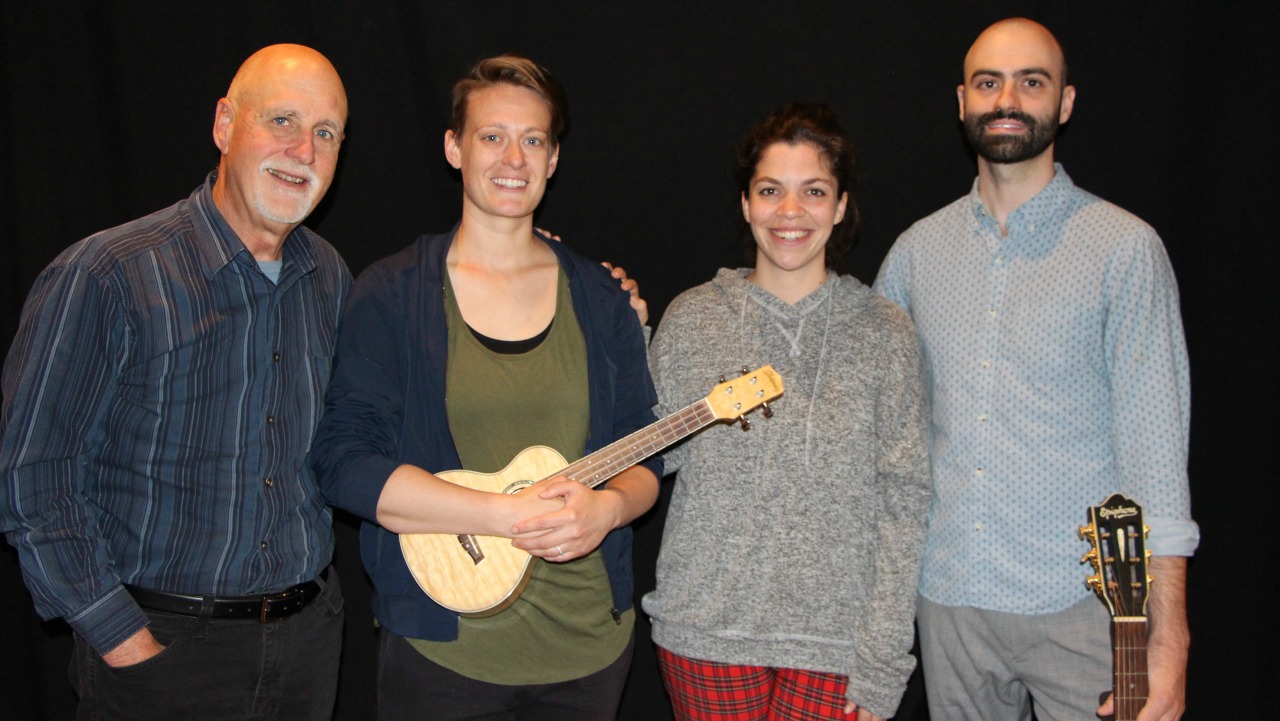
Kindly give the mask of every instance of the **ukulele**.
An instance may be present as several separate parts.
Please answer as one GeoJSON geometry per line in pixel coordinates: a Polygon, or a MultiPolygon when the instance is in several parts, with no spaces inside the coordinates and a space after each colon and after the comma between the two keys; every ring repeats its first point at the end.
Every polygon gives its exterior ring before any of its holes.
{"type": "MultiPolygon", "coordinates": [[[[436,473],[438,477],[460,486],[488,492],[515,493],[537,482],[561,474],[592,488],[654,454],[717,421],[740,421],[745,431],[751,426],[744,415],[762,405],[766,417],[773,415],[767,404],[783,393],[782,379],[771,366],[766,365],[732,380],[722,381],[704,398],[569,465],[557,451],[545,446],[532,446],[520,452],[502,471],[488,474],[459,470],[436,473]]],[[[481,617],[495,614],[513,603],[528,582],[536,558],[512,545],[508,538],[466,534],[426,533],[400,535],[401,552],[416,582],[437,604],[466,616],[481,617]]]]}
{"type": "Polygon", "coordinates": [[[1079,537],[1093,545],[1080,561],[1091,563],[1095,574],[1086,579],[1087,585],[1094,590],[1108,608],[1111,619],[1115,721],[1133,721],[1145,704],[1148,696],[1146,606],[1149,587],[1153,580],[1147,573],[1147,563],[1151,554],[1144,546],[1149,528],[1144,525],[1141,506],[1118,492],[1109,496],[1101,505],[1090,507],[1088,511],[1089,524],[1079,527],[1079,537]]]}

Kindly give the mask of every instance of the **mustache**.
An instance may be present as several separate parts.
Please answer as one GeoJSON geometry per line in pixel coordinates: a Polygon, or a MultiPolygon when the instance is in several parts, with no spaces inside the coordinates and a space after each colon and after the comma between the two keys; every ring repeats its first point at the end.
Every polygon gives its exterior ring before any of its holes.
{"type": "Polygon", "coordinates": [[[317,177],[313,170],[309,167],[304,165],[294,166],[286,164],[282,164],[278,161],[268,159],[261,162],[258,169],[260,173],[272,170],[302,178],[309,182],[315,182],[317,177]]]}
{"type": "Polygon", "coordinates": [[[1026,125],[1029,130],[1034,130],[1038,124],[1034,117],[1019,110],[1013,109],[998,109],[981,115],[976,120],[976,125],[983,126],[993,121],[999,120],[1010,119],[1021,122],[1026,125]]]}

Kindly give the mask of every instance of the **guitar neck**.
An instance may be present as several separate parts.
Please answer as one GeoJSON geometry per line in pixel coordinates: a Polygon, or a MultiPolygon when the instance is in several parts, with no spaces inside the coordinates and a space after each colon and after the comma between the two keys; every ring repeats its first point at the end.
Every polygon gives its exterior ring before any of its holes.
{"type": "Polygon", "coordinates": [[[1112,621],[1114,689],[1115,699],[1115,721],[1134,721],[1148,699],[1147,652],[1147,618],[1140,616],[1114,617],[1112,621]]]}
{"type": "Polygon", "coordinates": [[[561,472],[568,478],[582,483],[593,488],[633,465],[719,420],[713,412],[707,400],[703,399],[570,464],[561,472]]]}

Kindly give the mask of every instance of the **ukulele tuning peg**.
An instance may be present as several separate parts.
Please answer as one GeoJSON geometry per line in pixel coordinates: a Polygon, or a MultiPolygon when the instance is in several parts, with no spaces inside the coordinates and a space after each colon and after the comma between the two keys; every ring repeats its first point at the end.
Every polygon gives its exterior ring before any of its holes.
{"type": "Polygon", "coordinates": [[[773,410],[766,401],[761,404],[762,408],[762,415],[767,419],[773,417],[773,410]]]}
{"type": "Polygon", "coordinates": [[[751,426],[749,421],[744,415],[739,418],[743,431],[749,431],[751,426]]]}

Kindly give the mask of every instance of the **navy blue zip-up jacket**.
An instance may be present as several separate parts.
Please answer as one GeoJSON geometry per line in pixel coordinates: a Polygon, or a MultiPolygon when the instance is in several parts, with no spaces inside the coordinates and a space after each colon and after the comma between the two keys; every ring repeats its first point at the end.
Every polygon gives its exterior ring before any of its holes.
{"type": "MultiPolygon", "coordinates": [[[[447,349],[442,272],[455,229],[447,234],[423,236],[407,248],[372,265],[357,279],[342,321],[324,418],[313,442],[312,463],[327,501],[362,518],[361,555],[375,588],[374,613],[381,624],[400,636],[440,641],[456,639],[458,615],[434,603],[415,583],[401,553],[398,536],[376,524],[376,504],[388,477],[405,462],[433,472],[462,468],[448,425],[444,395],[447,349]]],[[[587,344],[590,419],[587,454],[653,422],[656,395],[647,369],[645,341],[628,297],[606,269],[555,242],[547,241],[568,277],[575,312],[587,344]]],[[[608,534],[600,547],[610,578],[615,611],[633,606],[632,530],[625,526],[608,534]]],[[[651,459],[643,464],[661,478],[662,459],[651,459]]]]}

